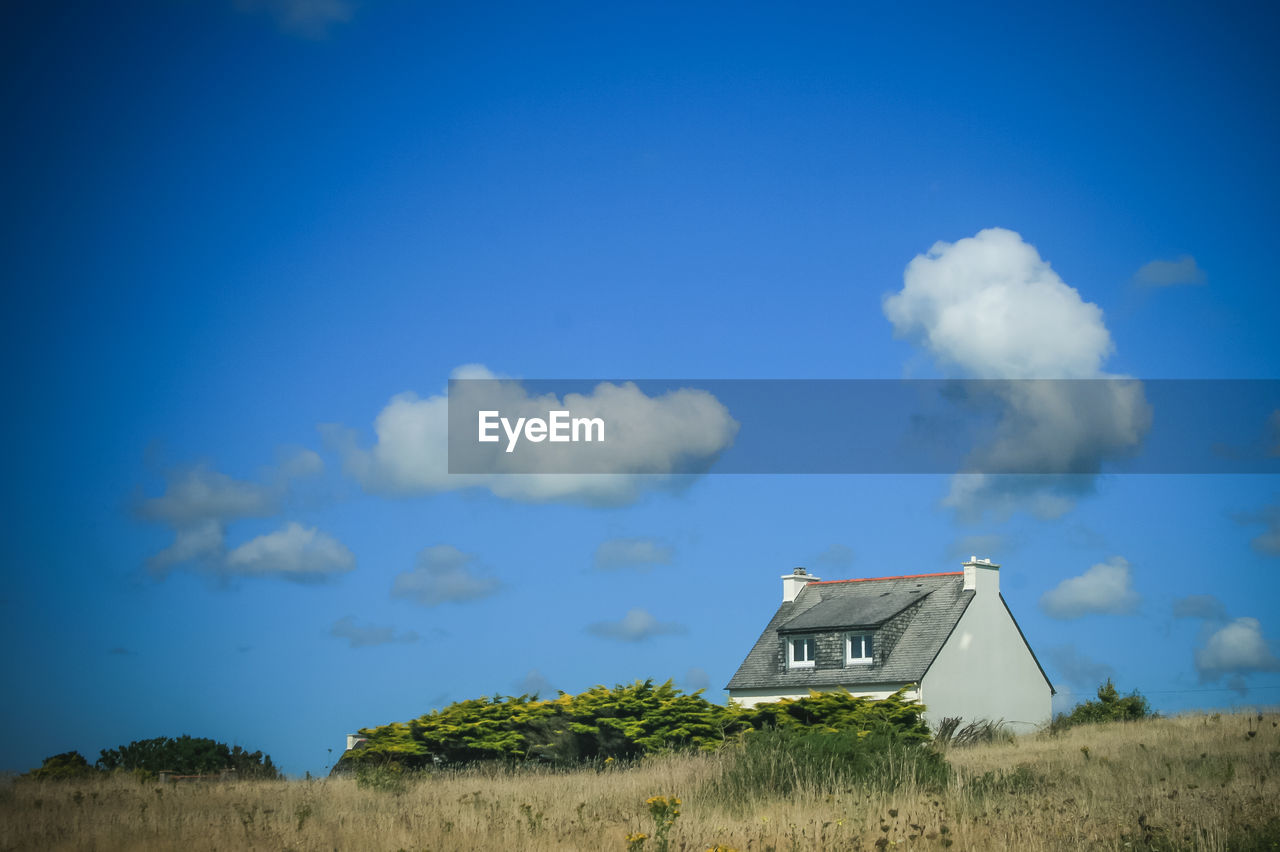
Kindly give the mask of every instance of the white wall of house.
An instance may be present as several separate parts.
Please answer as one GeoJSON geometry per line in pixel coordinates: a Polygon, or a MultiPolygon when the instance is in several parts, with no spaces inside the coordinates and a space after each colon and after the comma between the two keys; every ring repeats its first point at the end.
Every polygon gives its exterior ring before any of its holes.
{"type": "Polygon", "coordinates": [[[926,673],[921,684],[921,700],[927,707],[925,718],[934,728],[943,718],[957,716],[969,721],[981,719],[1002,720],[1013,730],[1021,732],[1033,730],[1049,721],[1051,716],[1051,690],[1000,596],[998,566],[972,562],[965,565],[965,588],[974,588],[976,594],[948,640],[926,673]]]}
{"type": "MultiPolygon", "coordinates": [[[[758,704],[775,702],[784,699],[797,699],[809,697],[810,691],[806,689],[801,691],[785,692],[763,688],[761,689],[735,689],[730,691],[730,698],[743,708],[751,708],[758,704]]],[[[832,687],[818,688],[815,690],[821,692],[847,689],[854,697],[865,697],[878,700],[887,698],[906,684],[900,683],[872,684],[853,687],[832,687]]],[[[909,690],[904,695],[910,699],[919,699],[918,690],[909,690]]]]}

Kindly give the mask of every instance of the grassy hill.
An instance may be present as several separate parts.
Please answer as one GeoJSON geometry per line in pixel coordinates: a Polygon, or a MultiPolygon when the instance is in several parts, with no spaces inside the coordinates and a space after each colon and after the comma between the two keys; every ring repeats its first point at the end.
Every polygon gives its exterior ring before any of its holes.
{"type": "Polygon", "coordinates": [[[1280,849],[1280,713],[1195,715],[1073,728],[1056,736],[1042,734],[946,751],[950,777],[905,783],[892,792],[831,781],[832,773],[805,771],[780,756],[754,784],[725,784],[726,777],[741,777],[741,753],[679,754],[577,770],[479,768],[413,775],[391,772],[313,781],[211,783],[158,786],[123,777],[66,782],[18,781],[0,789],[0,849],[181,849],[193,852],[218,849],[593,850],[662,849],[652,808],[667,826],[669,849],[808,850],[882,849],[1013,850],[1251,850],[1280,849]],[[654,796],[680,798],[679,815],[673,815],[670,799],[649,805],[654,796]]]}

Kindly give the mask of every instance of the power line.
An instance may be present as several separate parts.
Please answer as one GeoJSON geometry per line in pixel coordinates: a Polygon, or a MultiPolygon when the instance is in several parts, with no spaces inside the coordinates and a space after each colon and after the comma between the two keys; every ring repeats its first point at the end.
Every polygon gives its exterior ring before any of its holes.
{"type": "MultiPolygon", "coordinates": [[[[1146,694],[1172,694],[1195,693],[1230,692],[1240,693],[1241,689],[1225,687],[1223,688],[1210,688],[1178,690],[1155,690],[1143,693],[1146,694]]],[[[1251,685],[1243,688],[1247,691],[1273,689],[1280,689],[1280,685],[1269,685],[1255,686],[1251,685]]]]}
{"type": "MultiPolygon", "coordinates": [[[[1240,689],[1228,687],[1173,690],[1149,690],[1139,687],[1134,690],[1144,695],[1169,694],[1207,693],[1226,692],[1241,693],[1240,689]]],[[[1272,689],[1270,690],[1280,689],[1280,684],[1274,685],[1249,685],[1244,687],[1245,691],[1263,690],[1272,689]]]]}

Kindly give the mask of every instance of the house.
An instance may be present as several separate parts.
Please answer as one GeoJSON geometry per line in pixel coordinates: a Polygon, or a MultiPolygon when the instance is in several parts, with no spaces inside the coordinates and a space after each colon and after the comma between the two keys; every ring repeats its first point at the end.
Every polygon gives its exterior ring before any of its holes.
{"type": "Polygon", "coordinates": [[[973,557],[957,572],[860,579],[823,581],[800,568],[783,577],[783,598],[779,608],[727,686],[730,698],[744,706],[809,695],[810,690],[846,689],[856,695],[882,699],[902,688],[927,707],[925,719],[934,726],[944,718],[1003,720],[1012,730],[1029,731],[1050,721],[1053,688],[999,590],[999,564],[973,557]]]}

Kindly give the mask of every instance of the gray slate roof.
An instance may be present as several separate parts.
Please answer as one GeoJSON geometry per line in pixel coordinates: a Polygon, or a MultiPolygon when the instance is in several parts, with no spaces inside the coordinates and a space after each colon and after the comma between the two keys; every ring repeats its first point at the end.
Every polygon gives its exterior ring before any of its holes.
{"type": "Polygon", "coordinates": [[[963,575],[955,574],[812,583],[804,587],[793,602],[783,602],[726,688],[731,690],[763,688],[792,691],[841,685],[853,687],[864,684],[919,683],[972,599],[975,592],[963,590],[963,575]],[[782,666],[780,635],[790,632],[852,629],[878,626],[922,599],[884,663],[866,667],[820,668],[787,670],[782,666]]]}
{"type": "Polygon", "coordinates": [[[867,594],[832,594],[786,622],[778,630],[783,633],[807,632],[878,626],[921,599],[926,592],[920,589],[875,592],[867,594]]]}

